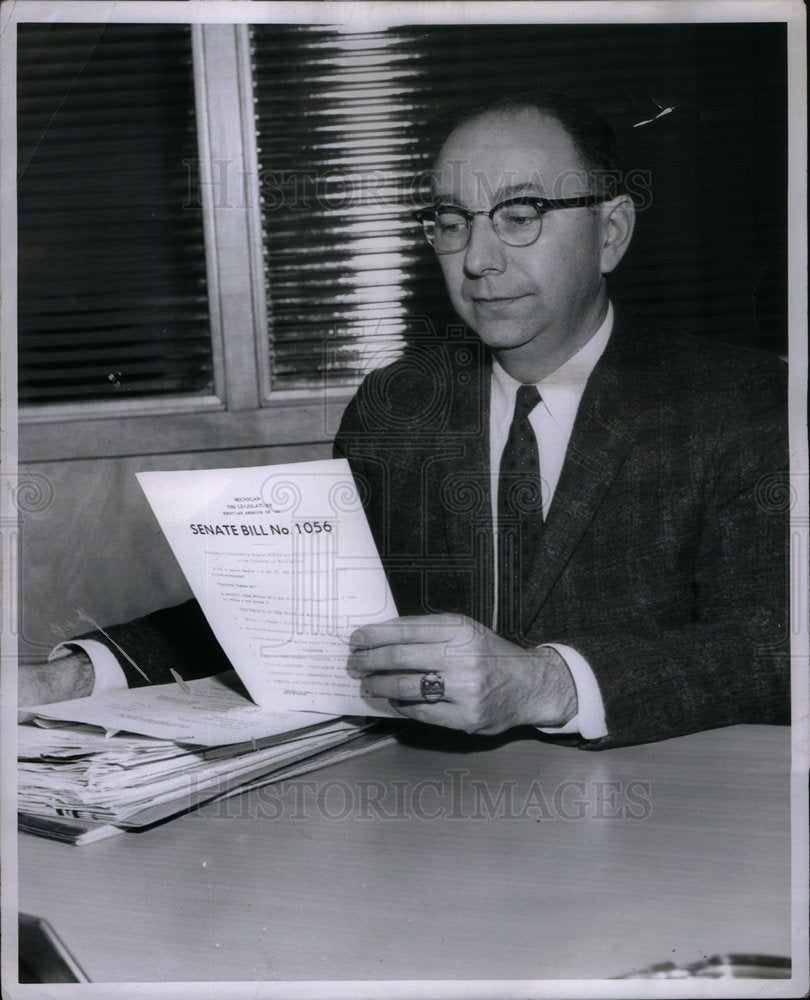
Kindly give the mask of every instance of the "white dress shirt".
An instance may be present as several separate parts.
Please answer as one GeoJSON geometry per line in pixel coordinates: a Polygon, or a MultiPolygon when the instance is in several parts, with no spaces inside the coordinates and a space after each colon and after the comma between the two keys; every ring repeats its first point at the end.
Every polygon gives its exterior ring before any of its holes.
{"type": "MultiPolygon", "coordinates": [[[[613,311],[610,303],[603,323],[585,345],[558,369],[537,384],[542,399],[528,418],[537,438],[542,484],[542,504],[546,518],[559,479],[577,412],[588,378],[607,344],[613,325],[613,311]]],[[[595,739],[607,735],[602,698],[594,675],[586,660],[575,650],[566,645],[551,642],[543,644],[556,650],[565,660],[575,684],[578,702],[578,714],[563,727],[542,729],[551,733],[580,733],[585,739],[595,739]]],[[[514,409],[515,395],[520,384],[509,376],[497,361],[493,361],[490,416],[490,464],[493,526],[497,524],[498,473],[501,455],[507,439],[514,409]]],[[[80,640],[59,644],[48,658],[55,659],[78,647],[88,653],[94,668],[94,692],[126,688],[126,678],[114,654],[103,644],[90,640],[80,640]]]]}
{"type": "MultiPolygon", "coordinates": [[[[543,513],[547,517],[560,475],[580,402],[588,379],[607,345],[613,324],[613,310],[610,303],[603,323],[583,347],[556,370],[537,384],[541,400],[528,416],[537,440],[541,478],[543,513]]],[[[578,702],[578,714],[563,727],[542,729],[550,733],[578,733],[587,739],[595,739],[607,735],[602,697],[593,672],[584,657],[569,646],[550,642],[543,644],[556,650],[564,658],[574,681],[578,702]]],[[[497,528],[498,476],[501,456],[507,440],[519,383],[510,376],[497,361],[493,360],[490,408],[490,468],[493,526],[497,528]]],[[[497,628],[497,607],[492,625],[497,628]]],[[[497,573],[497,558],[494,562],[497,573]]],[[[494,591],[497,595],[497,580],[494,591]]]]}
{"type": "Polygon", "coordinates": [[[69,654],[77,648],[83,650],[89,657],[94,669],[94,685],[92,690],[94,694],[110,690],[121,690],[127,687],[126,677],[117,659],[108,647],[101,643],[93,640],[69,640],[56,646],[49,655],[49,660],[52,661],[69,654]]]}

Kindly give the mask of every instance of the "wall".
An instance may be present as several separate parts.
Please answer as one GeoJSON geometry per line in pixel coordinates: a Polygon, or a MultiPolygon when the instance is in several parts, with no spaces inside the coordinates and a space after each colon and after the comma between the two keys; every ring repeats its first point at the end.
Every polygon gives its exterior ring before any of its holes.
{"type": "Polygon", "coordinates": [[[19,500],[21,525],[20,544],[20,660],[44,659],[52,645],[65,636],[88,629],[75,613],[78,606],[102,624],[118,622],[188,598],[191,594],[134,476],[140,471],[250,466],[330,458],[330,445],[322,443],[261,448],[70,461],[20,464],[19,500]]]}

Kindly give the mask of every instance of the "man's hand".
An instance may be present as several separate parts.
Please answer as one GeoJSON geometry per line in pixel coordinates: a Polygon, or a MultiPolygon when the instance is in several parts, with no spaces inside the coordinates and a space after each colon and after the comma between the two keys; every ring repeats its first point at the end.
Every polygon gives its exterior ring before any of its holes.
{"type": "MultiPolygon", "coordinates": [[[[55,659],[46,663],[32,664],[20,664],[18,668],[18,705],[24,707],[61,701],[86,696],[92,692],[94,684],[94,670],[89,657],[81,649],[75,652],[55,659]]],[[[21,722],[32,717],[29,713],[19,712],[18,716],[21,722]]]]}
{"type": "Polygon", "coordinates": [[[482,734],[495,734],[519,725],[562,726],[577,713],[577,701],[574,683],[564,660],[552,648],[521,649],[471,619],[457,615],[443,614],[400,618],[359,628],[349,638],[352,650],[347,666],[350,675],[361,679],[363,695],[388,698],[396,710],[419,721],[482,734]],[[441,674],[446,692],[442,700],[427,704],[421,696],[421,676],[434,671],[441,674]]]}

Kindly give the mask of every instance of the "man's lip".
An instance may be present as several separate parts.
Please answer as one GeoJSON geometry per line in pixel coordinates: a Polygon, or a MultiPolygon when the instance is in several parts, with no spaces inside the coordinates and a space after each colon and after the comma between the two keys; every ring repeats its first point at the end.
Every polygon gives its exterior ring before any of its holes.
{"type": "Polygon", "coordinates": [[[519,295],[499,296],[473,296],[471,301],[478,303],[492,303],[513,301],[527,296],[524,294],[517,294],[519,295]]]}

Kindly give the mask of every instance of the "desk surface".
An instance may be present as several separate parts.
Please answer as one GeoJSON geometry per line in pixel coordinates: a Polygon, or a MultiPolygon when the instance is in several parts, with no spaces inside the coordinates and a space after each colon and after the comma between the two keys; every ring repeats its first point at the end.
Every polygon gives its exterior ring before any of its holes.
{"type": "Polygon", "coordinates": [[[76,848],[23,835],[19,847],[19,909],[48,918],[94,981],[157,981],[608,978],[664,961],[687,964],[724,951],[790,955],[789,736],[787,729],[747,725],[638,747],[591,753],[528,738],[484,750],[472,739],[463,753],[424,745],[399,745],[290,781],[284,786],[214,804],[152,830],[76,848]]]}

